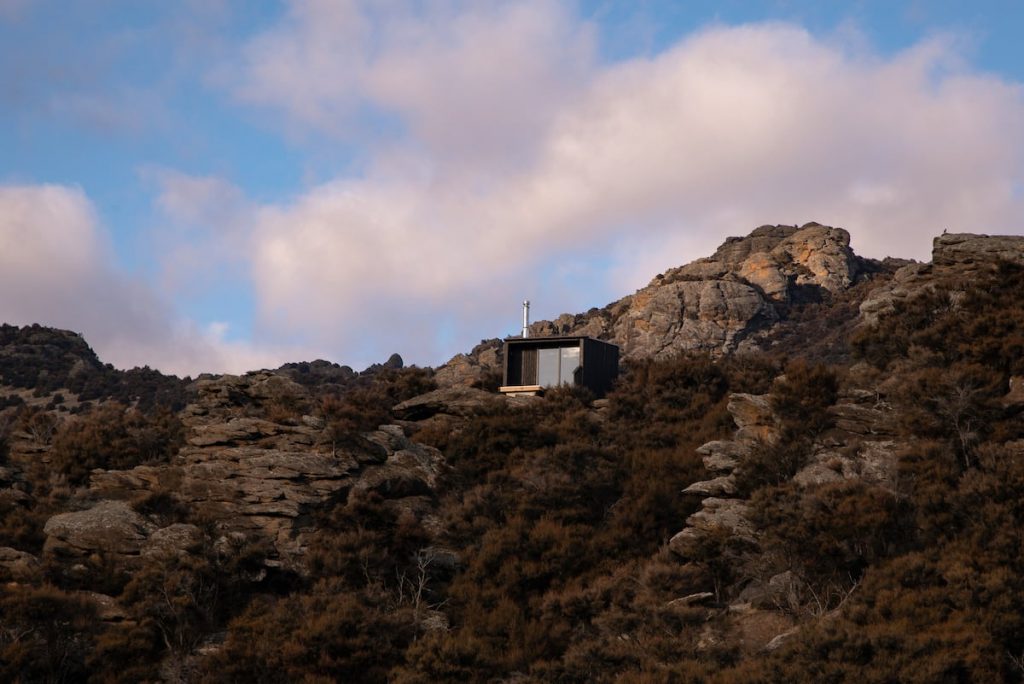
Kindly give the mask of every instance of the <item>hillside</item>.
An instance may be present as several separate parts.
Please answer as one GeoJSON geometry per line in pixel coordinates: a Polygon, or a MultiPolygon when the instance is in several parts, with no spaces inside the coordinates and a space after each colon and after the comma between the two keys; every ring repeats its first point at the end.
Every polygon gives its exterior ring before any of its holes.
{"type": "Polygon", "coordinates": [[[436,369],[405,368],[397,357],[360,373],[322,360],[237,376],[167,377],[146,368],[123,372],[102,364],[80,335],[51,329],[0,327],[0,678],[6,681],[447,681],[980,682],[1024,680],[1024,507],[1024,238],[945,234],[935,239],[930,263],[859,258],[841,228],[767,225],[724,243],[715,254],[658,275],[642,290],[599,309],[532,324],[532,335],[587,334],[621,345],[623,376],[605,400],[564,388],[536,398],[497,395],[502,343],[492,339],[436,369]]]}

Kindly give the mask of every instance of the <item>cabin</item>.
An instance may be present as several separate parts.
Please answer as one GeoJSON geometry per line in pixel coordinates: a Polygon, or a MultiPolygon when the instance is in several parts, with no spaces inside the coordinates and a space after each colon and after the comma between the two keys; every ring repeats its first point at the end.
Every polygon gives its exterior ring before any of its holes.
{"type": "Polygon", "coordinates": [[[610,389],[618,374],[619,350],[617,345],[584,336],[558,337],[513,338],[505,340],[504,367],[504,382],[499,391],[509,395],[539,394],[546,388],[562,385],[586,386],[596,397],[603,397],[610,389]]]}

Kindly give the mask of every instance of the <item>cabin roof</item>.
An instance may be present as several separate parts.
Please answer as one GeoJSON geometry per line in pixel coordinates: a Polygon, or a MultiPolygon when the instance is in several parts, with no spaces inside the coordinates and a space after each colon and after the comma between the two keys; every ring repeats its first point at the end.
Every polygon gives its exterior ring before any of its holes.
{"type": "Polygon", "coordinates": [[[618,347],[614,343],[584,335],[578,336],[550,336],[522,338],[523,337],[512,337],[504,339],[506,344],[525,344],[555,342],[578,342],[584,340],[590,340],[598,343],[618,347]]]}

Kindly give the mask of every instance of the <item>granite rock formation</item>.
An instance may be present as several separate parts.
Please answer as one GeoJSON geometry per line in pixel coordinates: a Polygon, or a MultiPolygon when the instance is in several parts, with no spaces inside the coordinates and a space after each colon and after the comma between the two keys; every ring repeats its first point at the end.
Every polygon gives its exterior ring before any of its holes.
{"type": "MultiPolygon", "coordinates": [[[[788,304],[818,300],[842,293],[870,271],[870,263],[852,253],[848,231],[811,222],[802,226],[761,226],[745,237],[727,239],[714,254],[658,275],[646,287],[601,309],[594,309],[582,315],[565,314],[551,321],[541,321],[531,324],[531,335],[587,335],[619,344],[624,359],[662,358],[693,351],[706,352],[714,356],[755,348],[764,334],[780,321],[788,304]]],[[[438,370],[438,385],[471,384],[488,371],[500,368],[500,358],[491,345],[464,355],[458,355],[438,370]]]]}

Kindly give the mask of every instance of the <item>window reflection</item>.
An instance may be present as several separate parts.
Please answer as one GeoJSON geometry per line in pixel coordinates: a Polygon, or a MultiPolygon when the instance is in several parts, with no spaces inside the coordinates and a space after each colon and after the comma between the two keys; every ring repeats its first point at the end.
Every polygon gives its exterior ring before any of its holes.
{"type": "Polygon", "coordinates": [[[542,349],[538,350],[538,379],[537,384],[547,388],[559,384],[559,372],[560,350],[556,348],[554,349],[542,349]]]}
{"type": "Polygon", "coordinates": [[[579,347],[573,347],[569,348],[562,348],[560,351],[560,369],[559,380],[560,384],[568,384],[572,385],[576,383],[576,377],[577,371],[580,367],[580,351],[579,347]]]}
{"type": "Polygon", "coordinates": [[[581,371],[579,347],[568,347],[566,348],[550,348],[537,350],[537,384],[544,387],[550,387],[565,384],[573,385],[577,383],[581,371]]]}

